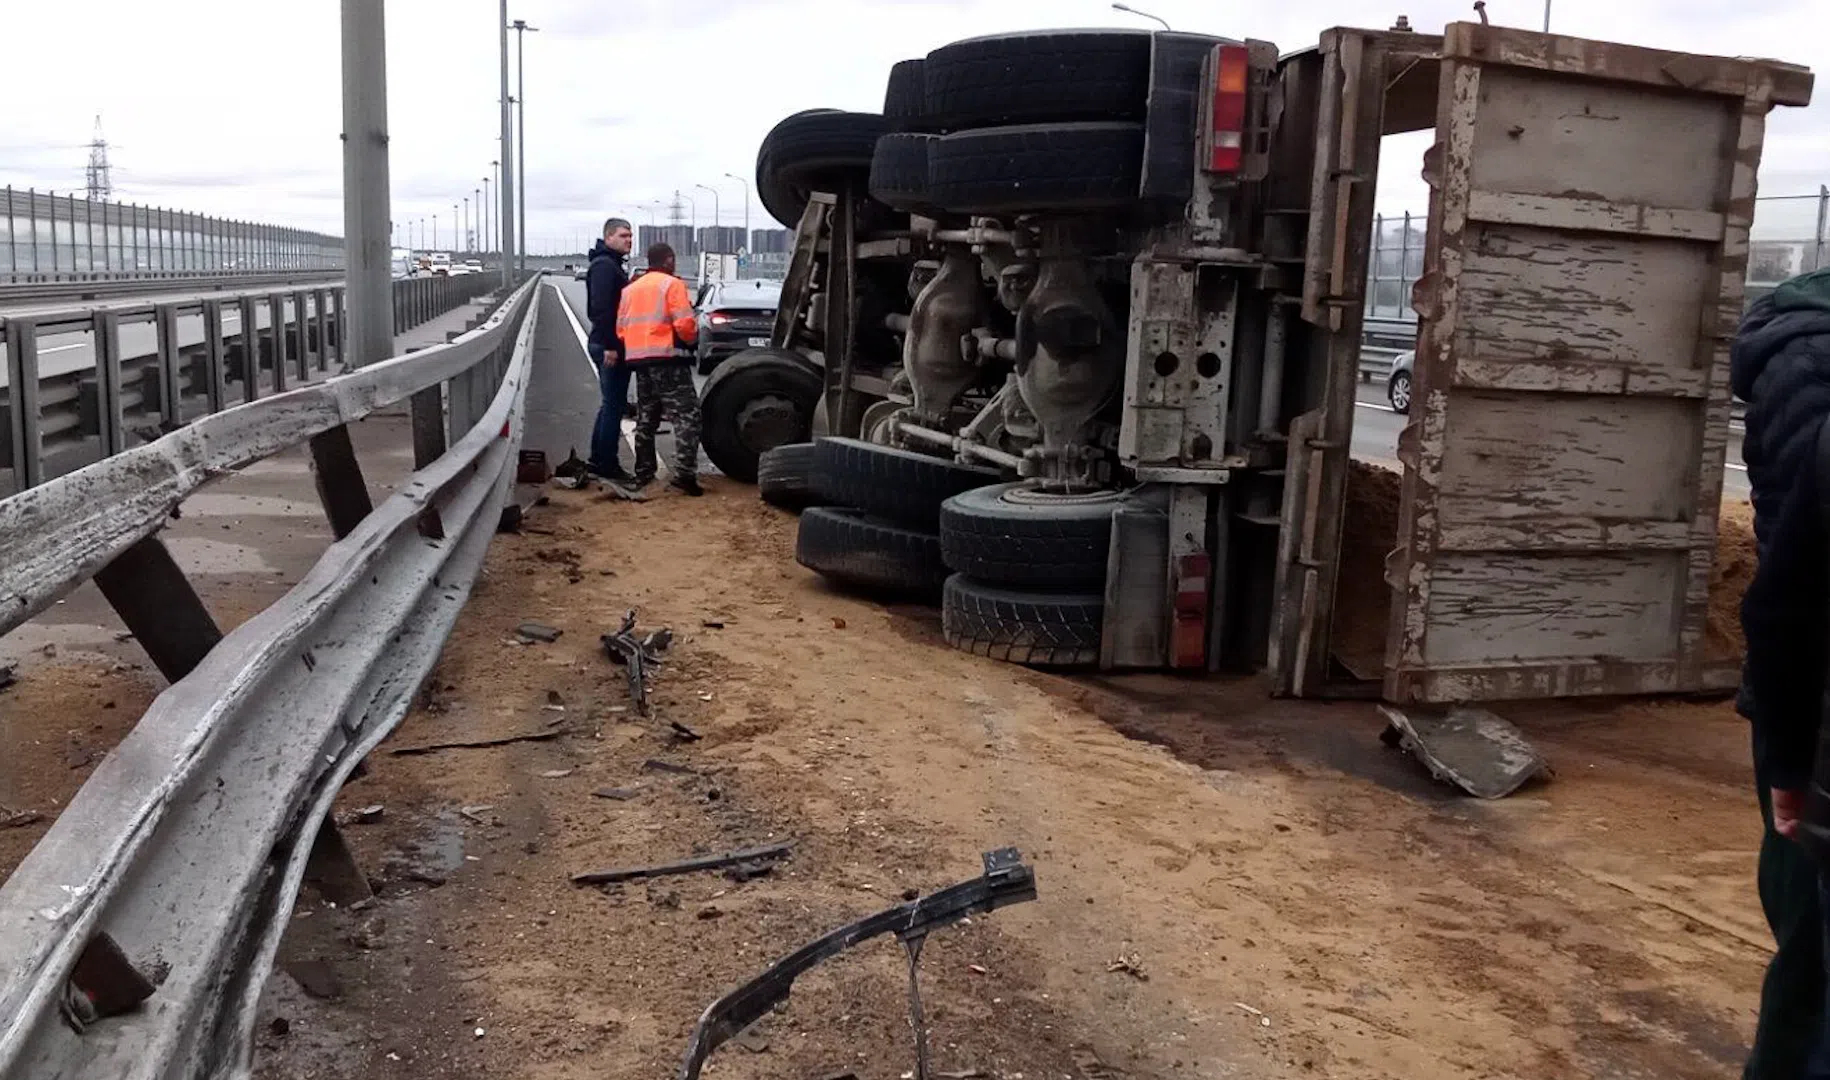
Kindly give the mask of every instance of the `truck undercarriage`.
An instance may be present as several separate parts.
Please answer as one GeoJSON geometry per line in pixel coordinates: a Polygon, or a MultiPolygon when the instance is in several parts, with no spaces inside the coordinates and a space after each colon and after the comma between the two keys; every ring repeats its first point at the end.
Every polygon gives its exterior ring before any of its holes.
{"type": "Polygon", "coordinates": [[[1434,128],[1423,171],[1432,191],[1410,422],[1401,439],[1402,506],[1384,581],[1394,595],[1379,694],[1398,702],[1716,689],[1738,678],[1738,657],[1709,655],[1702,635],[1727,427],[1726,349],[1740,310],[1754,174],[1768,109],[1809,101],[1810,73],[1784,64],[1670,53],[1476,24],[1452,24],[1441,36],[1338,28],[1301,53],[1189,34],[1061,30],[966,40],[895,66],[882,115],[812,111],[784,119],[758,153],[758,187],[772,213],[798,227],[771,348],[739,356],[706,386],[707,449],[733,475],[805,503],[801,561],[843,582],[941,596],[949,641],[968,650],[1039,665],[1265,671],[1291,695],[1363,691],[1330,653],[1375,182],[1383,135],[1434,128]]]}

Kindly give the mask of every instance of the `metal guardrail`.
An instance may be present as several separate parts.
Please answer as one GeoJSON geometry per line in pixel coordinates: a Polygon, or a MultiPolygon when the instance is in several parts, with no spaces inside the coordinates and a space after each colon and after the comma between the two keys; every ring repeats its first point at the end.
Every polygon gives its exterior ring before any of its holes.
{"type": "Polygon", "coordinates": [[[218,272],[176,272],[146,276],[110,275],[86,275],[73,279],[32,283],[0,284],[0,307],[30,303],[74,303],[105,298],[143,296],[180,291],[222,291],[286,285],[318,285],[341,281],[344,275],[341,270],[313,270],[225,274],[218,272]]]}
{"type": "Polygon", "coordinates": [[[104,1076],[140,1080],[245,1075],[256,1006],[302,879],[315,877],[367,894],[327,810],[357,764],[404,716],[469,593],[515,471],[538,283],[519,287],[484,326],[453,341],[204,418],[176,433],[0,502],[0,633],[92,575],[172,683],[95,772],[0,892],[0,1080],[104,1076]],[[154,533],[181,499],[212,477],[309,440],[324,502],[338,540],[286,597],[222,637],[154,533]],[[413,401],[416,472],[396,494],[371,511],[344,424],[407,397],[413,401]],[[446,450],[442,419],[461,436],[446,450]],[[489,394],[447,393],[463,381],[489,394]]]}
{"type": "MultiPolygon", "coordinates": [[[[239,384],[241,401],[257,401],[266,382],[275,393],[330,372],[333,349],[338,363],[344,362],[342,287],[339,279],[312,286],[290,283],[227,291],[102,300],[90,304],[0,311],[0,332],[7,345],[7,384],[0,392],[0,423],[10,436],[0,446],[0,469],[11,468],[13,492],[32,487],[57,471],[46,460],[55,454],[78,458],[93,439],[102,458],[127,448],[129,417],[168,431],[201,414],[216,413],[233,403],[230,384],[239,384]],[[39,347],[43,338],[84,334],[93,358],[87,361],[58,358],[47,371],[39,347]],[[140,346],[123,345],[122,328],[151,323],[152,331],[140,346]],[[180,318],[200,320],[193,341],[182,337],[180,318]]],[[[481,275],[399,279],[393,283],[394,327],[397,334],[493,290],[494,281],[481,275]]]]}

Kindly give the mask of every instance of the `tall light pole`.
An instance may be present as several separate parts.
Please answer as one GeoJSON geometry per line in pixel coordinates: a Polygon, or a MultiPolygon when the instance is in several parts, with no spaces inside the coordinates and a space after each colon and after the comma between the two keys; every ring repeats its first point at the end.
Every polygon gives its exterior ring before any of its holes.
{"type": "Polygon", "coordinates": [[[1543,33],[1550,33],[1551,8],[1552,6],[1551,0],[1545,0],[1543,14],[1543,33]]]}
{"type": "Polygon", "coordinates": [[[1114,10],[1153,20],[1161,24],[1164,30],[1168,32],[1172,29],[1167,21],[1156,15],[1132,7],[1123,3],[1114,2],[1110,6],[1114,10]]]}
{"type": "Polygon", "coordinates": [[[489,212],[491,179],[488,175],[481,179],[482,187],[482,193],[480,205],[482,211],[483,257],[486,261],[489,252],[493,250],[491,228],[489,212]]]}
{"type": "Polygon", "coordinates": [[[736,180],[743,185],[744,197],[744,237],[740,247],[747,251],[752,243],[752,239],[750,231],[749,194],[750,189],[749,181],[742,177],[728,172],[723,176],[736,180]]]}
{"type": "Polygon", "coordinates": [[[470,197],[463,197],[464,219],[463,232],[461,236],[463,246],[465,250],[465,254],[469,254],[473,246],[470,212],[470,197]]]}
{"type": "Polygon", "coordinates": [[[719,196],[715,188],[702,184],[694,184],[696,188],[707,191],[712,195],[714,203],[714,219],[713,228],[719,228],[721,221],[721,214],[719,196]]]}
{"type": "Polygon", "coordinates": [[[459,233],[459,203],[452,204],[453,220],[453,242],[454,254],[459,254],[456,250],[461,247],[462,241],[461,233],[459,233]]]}
{"type": "Polygon", "coordinates": [[[538,28],[530,26],[523,20],[516,19],[512,25],[516,32],[516,62],[517,78],[516,97],[518,129],[516,148],[518,177],[520,186],[518,210],[518,231],[521,236],[517,269],[524,271],[527,251],[525,209],[526,180],[525,165],[525,92],[524,88],[525,68],[523,50],[524,32],[538,32],[538,28]]]}
{"type": "Polygon", "coordinates": [[[346,311],[355,367],[387,359],[393,351],[390,221],[390,188],[387,119],[385,28],[383,0],[343,0],[341,8],[341,59],[342,71],[344,218],[346,261],[346,311]]]}
{"type": "MultiPolygon", "coordinates": [[[[507,0],[499,0],[500,90],[500,136],[505,161],[513,145],[512,115],[509,91],[509,66],[507,0]]],[[[501,199],[499,220],[502,240],[502,282],[505,288],[514,283],[514,273],[508,253],[513,247],[516,232],[514,221],[514,177],[512,166],[504,171],[499,189],[501,199]]]]}

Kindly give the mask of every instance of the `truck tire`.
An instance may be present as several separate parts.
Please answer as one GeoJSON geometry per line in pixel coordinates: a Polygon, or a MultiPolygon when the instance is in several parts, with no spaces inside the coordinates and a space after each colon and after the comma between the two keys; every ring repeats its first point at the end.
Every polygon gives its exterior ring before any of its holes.
{"type": "Polygon", "coordinates": [[[1143,118],[1150,80],[1152,32],[1141,30],[1059,30],[992,35],[959,41],[929,52],[924,65],[925,112],[936,131],[1014,124],[1143,118]]]}
{"type": "Polygon", "coordinates": [[[1088,666],[1098,663],[1103,615],[1103,595],[1098,592],[1047,592],[1020,590],[980,582],[956,573],[945,580],[942,602],[942,626],[945,639],[956,649],[989,658],[1038,667],[1067,667],[1088,666]]]}
{"type": "Polygon", "coordinates": [[[931,597],[938,593],[947,577],[936,535],[877,520],[855,509],[832,507],[811,507],[801,516],[796,542],[796,562],[834,581],[855,587],[931,597]]]}
{"type": "Polygon", "coordinates": [[[929,196],[934,204],[952,212],[994,214],[1056,210],[1114,210],[1137,202],[1144,142],[1142,125],[1127,123],[1076,123],[976,129],[944,136],[933,143],[929,158],[929,196]]]}
{"type": "Polygon", "coordinates": [[[822,375],[806,358],[788,350],[748,349],[721,363],[701,389],[702,443],[708,457],[724,475],[745,482],[757,481],[760,454],[777,446],[809,440],[813,414],[823,393],[822,375]]]}
{"type": "Polygon", "coordinates": [[[1125,492],[1110,491],[1078,496],[1048,496],[1021,482],[979,488],[951,497],[942,504],[939,527],[943,557],[950,568],[981,582],[1037,588],[1080,588],[1102,591],[1106,576],[1113,512],[1125,502],[1125,492]]]}
{"type": "Polygon", "coordinates": [[[862,185],[868,172],[876,140],[888,130],[882,115],[821,109],[793,114],[779,122],[764,138],[758,150],[756,183],[759,199],[772,216],[791,229],[797,226],[812,190],[840,187],[850,174],[862,185]]]}
{"type": "Polygon", "coordinates": [[[925,61],[921,59],[902,60],[892,66],[886,85],[883,114],[891,132],[925,131],[925,61]]]}
{"type": "Polygon", "coordinates": [[[871,444],[860,439],[827,437],[815,441],[815,482],[818,493],[827,503],[860,509],[875,516],[928,532],[937,532],[941,505],[950,496],[996,481],[998,472],[981,466],[968,466],[895,448],[871,444]]]}
{"type": "Polygon", "coordinates": [[[763,452],[758,457],[757,484],[761,499],[773,505],[792,510],[801,510],[813,504],[814,497],[812,484],[813,446],[811,441],[779,445],[763,452]]]}
{"type": "Polygon", "coordinates": [[[928,194],[929,151],[936,136],[917,133],[890,133],[879,139],[874,152],[869,178],[869,193],[876,200],[896,209],[907,211],[918,211],[932,204],[928,194]]]}

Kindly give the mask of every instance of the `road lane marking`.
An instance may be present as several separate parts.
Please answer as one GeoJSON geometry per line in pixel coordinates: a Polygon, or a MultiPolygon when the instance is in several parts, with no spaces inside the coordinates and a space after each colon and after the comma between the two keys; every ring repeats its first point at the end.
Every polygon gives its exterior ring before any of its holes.
{"type": "MultiPolygon", "coordinates": [[[[558,294],[565,312],[586,359],[587,368],[594,383],[600,380],[596,364],[590,358],[588,336],[559,282],[545,282],[558,294]]],[[[624,443],[628,446],[632,459],[634,454],[633,434],[635,430],[635,421],[625,415],[620,424],[620,428],[624,443]]]]}

